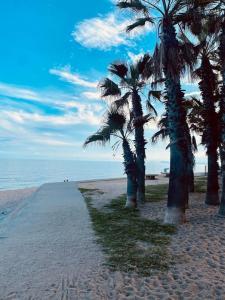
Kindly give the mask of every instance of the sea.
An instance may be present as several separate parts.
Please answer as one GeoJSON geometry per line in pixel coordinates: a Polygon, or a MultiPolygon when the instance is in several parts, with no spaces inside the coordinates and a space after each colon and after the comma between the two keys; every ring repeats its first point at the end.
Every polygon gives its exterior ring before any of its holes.
{"type": "MultiPolygon", "coordinates": [[[[0,160],[0,190],[9,190],[33,187],[37,187],[44,183],[53,182],[61,182],[68,179],[70,181],[79,181],[99,179],[120,178],[125,176],[123,163],[118,161],[87,161],[65,160],[44,160],[20,159],[12,160],[7,159],[3,160],[0,160]]],[[[164,169],[169,168],[169,161],[146,161],[146,173],[157,174],[164,171],[164,169]]],[[[195,170],[197,172],[204,172],[205,167],[205,163],[197,163],[195,170]]]]}

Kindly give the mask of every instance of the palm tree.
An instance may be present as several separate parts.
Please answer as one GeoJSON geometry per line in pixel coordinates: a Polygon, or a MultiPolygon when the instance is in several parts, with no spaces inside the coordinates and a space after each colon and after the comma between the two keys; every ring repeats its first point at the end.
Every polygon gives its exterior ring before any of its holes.
{"type": "Polygon", "coordinates": [[[180,76],[183,66],[183,56],[181,54],[177,38],[175,26],[180,19],[180,14],[184,12],[192,1],[178,0],[163,0],[159,1],[141,0],[119,0],[116,5],[122,9],[129,9],[138,15],[136,22],[130,25],[127,29],[129,31],[139,26],[143,26],[148,22],[158,22],[160,31],[160,36],[161,44],[156,49],[154,57],[157,62],[155,65],[155,75],[160,79],[164,73],[165,79],[165,84],[168,101],[168,125],[170,141],[170,176],[167,207],[165,218],[165,223],[182,223],[185,219],[185,207],[188,197],[188,141],[185,134],[186,129],[186,114],[183,106],[184,94],[181,89],[180,76]],[[143,17],[139,17],[141,13],[143,17]],[[154,18],[150,14],[155,15],[154,18]]]}
{"type": "Polygon", "coordinates": [[[88,137],[84,144],[84,148],[91,143],[95,143],[99,144],[103,146],[107,143],[113,138],[119,139],[116,144],[118,147],[118,142],[122,143],[125,172],[127,175],[127,196],[126,207],[136,207],[137,205],[136,197],[137,191],[137,184],[136,159],[135,155],[132,151],[129,142],[129,136],[132,131],[132,123],[130,119],[128,122],[124,113],[120,112],[114,108],[110,108],[107,112],[105,118],[103,126],[94,134],[88,137]]]}
{"type": "Polygon", "coordinates": [[[219,69],[222,79],[222,86],[220,90],[220,94],[219,103],[220,109],[218,127],[219,127],[220,145],[221,166],[222,184],[222,189],[220,205],[219,211],[219,215],[225,217],[225,4],[224,0],[217,0],[211,1],[213,0],[198,1],[196,0],[195,3],[198,10],[199,8],[200,14],[195,18],[201,20],[198,16],[202,14],[205,18],[207,12],[207,19],[210,25],[211,33],[214,33],[219,36],[218,42],[219,46],[219,50],[218,52],[219,56],[218,65],[219,69]]]}
{"type": "Polygon", "coordinates": [[[220,120],[219,118],[220,126],[220,139],[221,145],[220,149],[221,161],[222,185],[222,189],[221,200],[219,211],[219,215],[225,217],[225,4],[223,1],[219,1],[219,10],[220,14],[221,26],[219,42],[219,58],[220,58],[219,62],[221,67],[222,83],[220,102],[220,120]]]}
{"type": "Polygon", "coordinates": [[[214,27],[211,22],[204,18],[197,20],[197,26],[192,22],[190,28],[193,35],[198,39],[198,43],[194,46],[182,32],[181,39],[184,43],[188,42],[193,48],[196,53],[195,59],[198,63],[198,66],[193,73],[193,77],[201,79],[198,83],[203,102],[203,107],[202,114],[204,122],[204,129],[202,139],[202,143],[206,146],[208,159],[207,193],[205,202],[209,205],[219,205],[219,196],[218,192],[219,188],[218,179],[218,156],[219,138],[218,115],[216,111],[216,104],[219,98],[218,83],[218,72],[217,39],[217,35],[215,34],[214,27]]]}
{"type": "MultiPolygon", "coordinates": [[[[116,62],[110,65],[108,69],[111,74],[116,77],[116,81],[111,80],[110,78],[106,78],[99,84],[102,91],[102,97],[105,98],[109,97],[114,99],[113,105],[118,109],[121,109],[127,107],[131,104],[131,109],[133,117],[133,122],[135,134],[136,165],[137,167],[137,181],[138,185],[137,194],[137,201],[141,203],[145,200],[145,149],[146,141],[144,137],[144,125],[148,119],[144,117],[140,94],[145,87],[150,76],[152,75],[151,70],[152,59],[147,53],[135,63],[129,65],[123,62],[116,62]]],[[[149,110],[156,112],[148,99],[147,104],[149,110]]]]}

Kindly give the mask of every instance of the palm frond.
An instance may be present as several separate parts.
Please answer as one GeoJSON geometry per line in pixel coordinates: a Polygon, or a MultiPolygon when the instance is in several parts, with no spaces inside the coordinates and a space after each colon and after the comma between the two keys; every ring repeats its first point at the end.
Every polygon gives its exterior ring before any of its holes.
{"type": "Polygon", "coordinates": [[[83,147],[87,147],[90,143],[94,143],[99,144],[103,146],[108,142],[110,141],[111,131],[111,127],[106,125],[101,128],[94,134],[88,137],[84,143],[83,147]]]}
{"type": "Polygon", "coordinates": [[[158,90],[150,90],[148,94],[148,99],[150,100],[152,98],[157,100],[160,101],[162,97],[162,91],[158,90]]]}
{"type": "Polygon", "coordinates": [[[127,63],[119,62],[114,62],[116,63],[112,63],[109,67],[108,70],[113,74],[118,76],[119,77],[123,79],[127,74],[128,70],[128,68],[126,64],[127,63]]]}
{"type": "Polygon", "coordinates": [[[155,144],[160,140],[158,139],[165,140],[168,136],[168,130],[166,128],[162,128],[164,129],[161,129],[152,136],[151,140],[153,144],[155,144]]]}
{"type": "Polygon", "coordinates": [[[124,0],[122,1],[118,1],[116,5],[121,9],[130,9],[134,11],[135,12],[142,12],[146,14],[148,11],[145,5],[142,4],[140,0],[124,0]]]}
{"type": "Polygon", "coordinates": [[[137,69],[140,75],[142,75],[143,78],[148,79],[151,75],[152,77],[152,72],[150,72],[151,67],[152,63],[151,64],[152,60],[149,54],[146,53],[146,54],[139,59],[136,64],[137,69]],[[149,73],[150,75],[150,76],[148,75],[149,73]]]}
{"type": "Polygon", "coordinates": [[[135,22],[132,24],[128,26],[127,25],[126,31],[129,32],[130,32],[136,28],[145,26],[145,25],[147,22],[152,23],[154,23],[152,19],[149,17],[145,17],[143,18],[137,18],[135,22]]]}
{"type": "Polygon", "coordinates": [[[101,90],[101,95],[102,97],[115,96],[119,96],[121,95],[121,91],[118,85],[114,82],[108,78],[104,78],[99,84],[99,86],[101,90]]]}
{"type": "Polygon", "coordinates": [[[123,108],[123,107],[128,105],[129,103],[129,101],[128,100],[131,94],[131,92],[128,92],[126,93],[120,98],[114,101],[113,104],[117,109],[123,108]]]}
{"type": "Polygon", "coordinates": [[[120,112],[116,109],[113,107],[111,107],[108,111],[106,117],[105,123],[110,127],[111,131],[111,132],[115,132],[123,130],[124,127],[126,123],[126,117],[124,113],[120,111],[120,112]]]}
{"type": "Polygon", "coordinates": [[[154,118],[150,115],[152,114],[147,114],[147,115],[134,118],[133,123],[134,127],[139,127],[153,119],[154,118]]]}

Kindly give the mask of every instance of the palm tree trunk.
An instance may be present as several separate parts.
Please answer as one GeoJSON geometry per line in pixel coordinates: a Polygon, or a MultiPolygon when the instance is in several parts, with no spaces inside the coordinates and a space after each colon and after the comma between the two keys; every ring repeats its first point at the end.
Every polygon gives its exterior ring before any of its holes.
{"type": "Polygon", "coordinates": [[[189,191],[190,193],[194,193],[195,189],[194,180],[194,175],[193,164],[190,164],[188,167],[188,175],[189,187],[189,191]]]}
{"type": "Polygon", "coordinates": [[[207,187],[206,198],[205,203],[209,205],[219,205],[219,196],[218,192],[219,188],[218,179],[218,152],[217,154],[219,140],[219,136],[217,114],[215,108],[214,86],[215,78],[208,58],[203,58],[201,68],[202,72],[202,79],[199,83],[199,87],[202,95],[203,101],[203,106],[204,110],[203,113],[205,126],[205,130],[203,134],[203,143],[206,145],[208,158],[208,166],[207,187]]]}
{"type": "MultiPolygon", "coordinates": [[[[141,203],[145,201],[145,146],[146,142],[144,136],[144,124],[141,122],[135,122],[135,146],[136,152],[137,180],[138,187],[137,192],[137,200],[140,204],[141,203]]],[[[143,112],[141,103],[141,99],[137,91],[135,89],[132,94],[132,102],[134,117],[136,119],[143,117],[143,112]]]]}
{"type": "MultiPolygon", "coordinates": [[[[187,130],[188,148],[188,182],[189,192],[193,193],[194,191],[194,173],[195,159],[194,154],[192,148],[192,140],[189,127],[187,123],[186,124],[187,130]]],[[[188,208],[188,203],[187,206],[188,208]]]]}
{"type": "Polygon", "coordinates": [[[125,138],[123,141],[122,147],[123,145],[123,151],[125,170],[126,175],[127,173],[127,196],[126,207],[130,208],[132,207],[136,207],[137,205],[137,201],[136,197],[137,193],[137,187],[136,172],[136,168],[135,159],[133,154],[130,148],[130,146],[127,140],[125,138]]]}
{"type": "MultiPolygon", "coordinates": [[[[220,206],[219,211],[219,216],[225,217],[225,145],[225,129],[223,132],[223,140],[224,146],[223,144],[223,149],[221,149],[221,168],[222,186],[222,190],[220,206]]],[[[223,121],[225,124],[225,110],[224,108],[223,121]]],[[[225,104],[225,100],[224,103],[225,104]]],[[[225,109],[225,105],[224,106],[225,109]]]]}
{"type": "Polygon", "coordinates": [[[219,215],[225,217],[225,21],[223,25],[222,23],[222,31],[220,39],[220,62],[222,69],[222,78],[223,82],[222,91],[222,95],[220,101],[220,115],[221,141],[220,156],[221,154],[221,163],[222,189],[221,200],[219,212],[219,215]]]}
{"type": "Polygon", "coordinates": [[[206,199],[205,203],[209,205],[219,205],[219,196],[218,192],[219,188],[218,179],[218,155],[216,151],[214,151],[208,153],[208,169],[207,184],[207,188],[206,199]]]}
{"type": "Polygon", "coordinates": [[[164,221],[167,223],[174,224],[183,223],[185,220],[185,207],[188,200],[188,146],[187,135],[185,134],[186,120],[186,114],[183,105],[184,94],[181,90],[179,70],[175,71],[176,66],[171,66],[170,55],[175,55],[178,47],[178,42],[176,38],[176,32],[171,20],[165,19],[162,25],[162,36],[161,34],[162,45],[164,49],[164,60],[163,62],[165,79],[166,79],[165,83],[168,100],[167,108],[168,112],[168,124],[170,140],[170,174],[168,195],[167,208],[164,221]]]}

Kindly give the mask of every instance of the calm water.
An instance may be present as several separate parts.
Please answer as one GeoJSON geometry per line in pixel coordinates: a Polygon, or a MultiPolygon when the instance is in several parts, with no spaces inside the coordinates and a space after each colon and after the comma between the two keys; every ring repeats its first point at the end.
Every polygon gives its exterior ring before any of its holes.
{"type": "MultiPolygon", "coordinates": [[[[104,161],[99,162],[93,161],[68,161],[40,160],[0,160],[0,168],[1,172],[0,181],[0,190],[9,189],[13,189],[37,186],[47,182],[53,182],[62,181],[67,178],[67,179],[76,181],[81,180],[101,179],[122,177],[124,176],[123,165],[121,162],[113,161],[108,162],[104,161]]],[[[169,167],[169,162],[160,162],[154,161],[146,164],[146,173],[160,173],[165,168],[169,167]]],[[[196,172],[204,172],[204,164],[196,164],[196,172]]]]}

